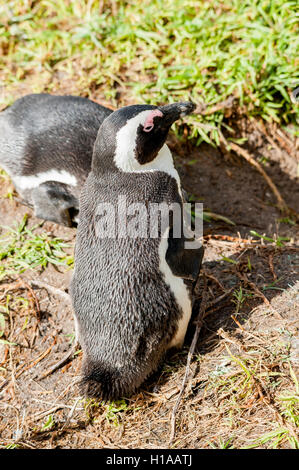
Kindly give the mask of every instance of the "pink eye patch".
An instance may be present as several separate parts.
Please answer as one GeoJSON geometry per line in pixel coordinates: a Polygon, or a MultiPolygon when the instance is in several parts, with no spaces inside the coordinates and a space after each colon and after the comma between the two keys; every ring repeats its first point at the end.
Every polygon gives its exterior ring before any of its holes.
{"type": "Polygon", "coordinates": [[[150,132],[153,128],[154,127],[153,118],[158,116],[159,117],[163,117],[163,113],[160,110],[156,109],[151,112],[147,118],[144,124],[143,129],[144,132],[150,132]]]}

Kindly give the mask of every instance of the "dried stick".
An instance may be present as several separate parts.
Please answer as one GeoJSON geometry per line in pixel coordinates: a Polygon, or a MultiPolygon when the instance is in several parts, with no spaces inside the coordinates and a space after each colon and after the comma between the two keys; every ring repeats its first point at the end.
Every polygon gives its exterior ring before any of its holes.
{"type": "MultiPolygon", "coordinates": [[[[206,310],[212,307],[218,303],[230,294],[234,289],[235,288],[232,288],[228,290],[224,292],[225,293],[221,295],[212,301],[206,304],[206,310]]],[[[207,316],[210,312],[205,312],[203,315],[203,319],[207,316]]]]}
{"type": "Polygon", "coordinates": [[[248,239],[244,239],[237,237],[233,237],[228,235],[212,234],[207,234],[209,235],[204,235],[203,238],[209,240],[213,239],[227,242],[240,243],[252,244],[257,243],[260,241],[258,240],[248,239]]]}
{"type": "Polygon", "coordinates": [[[266,297],[258,288],[254,283],[247,278],[246,274],[242,273],[238,270],[236,270],[236,272],[239,278],[242,280],[253,289],[258,297],[262,298],[265,304],[269,306],[270,306],[270,302],[266,297]]]}
{"type": "Polygon", "coordinates": [[[18,278],[18,280],[23,287],[23,288],[27,289],[28,293],[28,296],[31,302],[31,304],[36,316],[39,317],[40,315],[40,307],[38,299],[35,293],[32,288],[27,282],[20,278],[18,278]],[[34,308],[34,304],[36,308],[35,310],[34,308]]]}
{"type": "Polygon", "coordinates": [[[195,321],[196,327],[195,331],[190,348],[188,354],[186,367],[184,376],[179,395],[177,399],[171,415],[171,429],[169,441],[169,445],[170,447],[175,436],[176,414],[180,404],[187,382],[188,377],[189,375],[191,360],[192,359],[197,342],[199,334],[203,324],[203,318],[205,313],[207,301],[208,294],[207,285],[207,281],[204,273],[203,272],[204,286],[202,300],[200,306],[199,312],[195,321]]]}
{"type": "Polygon", "coordinates": [[[58,369],[67,363],[71,356],[75,353],[77,345],[75,344],[62,358],[45,372],[40,378],[44,378],[53,373],[58,369]]]}
{"type": "Polygon", "coordinates": [[[262,299],[267,306],[279,317],[279,319],[283,320],[283,318],[279,312],[274,308],[272,306],[270,302],[267,298],[258,288],[252,281],[249,281],[245,273],[242,273],[236,269],[236,274],[237,272],[238,277],[251,287],[255,292],[258,297],[262,298],[262,299]]]}
{"type": "Polygon", "coordinates": [[[291,141],[280,129],[276,129],[275,131],[277,139],[292,157],[295,152],[295,157],[296,155],[296,147],[295,142],[291,141]]]}
{"type": "Polygon", "coordinates": [[[213,280],[221,289],[221,290],[225,292],[226,291],[224,287],[220,281],[214,276],[205,272],[205,276],[209,279],[213,280]]]}
{"type": "Polygon", "coordinates": [[[277,200],[279,209],[283,212],[289,212],[289,208],[282,197],[278,189],[271,179],[267,174],[262,167],[245,149],[234,143],[230,141],[226,143],[231,149],[244,158],[253,166],[257,169],[257,171],[261,174],[268,184],[275,196],[277,200]]]}
{"type": "Polygon", "coordinates": [[[46,290],[49,292],[55,295],[59,295],[60,296],[66,301],[69,303],[71,302],[71,299],[69,294],[68,294],[64,291],[41,281],[31,280],[32,281],[27,281],[34,287],[47,289],[46,290]]]}
{"type": "MultiPolygon", "coordinates": [[[[46,351],[41,354],[38,358],[28,365],[25,364],[21,366],[17,369],[16,374],[14,378],[17,378],[27,370],[35,366],[50,353],[53,347],[56,343],[56,337],[55,337],[53,342],[52,343],[47,349],[46,351]]],[[[0,386],[0,391],[4,389],[11,381],[12,380],[6,379],[0,386]]]]}
{"type": "Polygon", "coordinates": [[[4,289],[4,293],[2,295],[1,293],[1,298],[6,296],[7,292],[14,290],[16,290],[20,288],[21,284],[20,280],[17,281],[9,283],[6,283],[0,284],[0,290],[4,289]]]}
{"type": "Polygon", "coordinates": [[[225,100],[216,104],[209,109],[205,109],[208,108],[209,104],[203,103],[199,104],[196,109],[194,113],[194,114],[209,115],[210,115],[220,110],[225,109],[232,108],[235,101],[235,97],[234,96],[230,96],[225,100]]]}
{"type": "Polygon", "coordinates": [[[274,269],[273,260],[273,252],[272,254],[270,253],[268,260],[270,269],[273,277],[274,282],[275,281],[277,280],[277,276],[274,269]]]}
{"type": "Polygon", "coordinates": [[[252,122],[255,128],[263,134],[265,134],[264,135],[272,147],[276,149],[279,152],[280,156],[282,152],[281,149],[270,135],[269,135],[267,130],[263,122],[262,121],[258,121],[254,119],[253,118],[252,122]]]}

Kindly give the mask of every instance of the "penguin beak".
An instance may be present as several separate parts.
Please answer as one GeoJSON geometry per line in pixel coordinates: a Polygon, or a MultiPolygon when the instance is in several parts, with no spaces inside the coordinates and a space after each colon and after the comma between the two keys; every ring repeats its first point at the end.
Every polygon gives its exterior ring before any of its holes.
{"type": "Polygon", "coordinates": [[[191,113],[195,110],[196,106],[194,103],[190,102],[180,102],[178,103],[174,103],[167,105],[159,107],[158,108],[162,113],[163,114],[163,118],[161,120],[161,124],[163,127],[166,126],[170,126],[177,120],[191,113]]]}

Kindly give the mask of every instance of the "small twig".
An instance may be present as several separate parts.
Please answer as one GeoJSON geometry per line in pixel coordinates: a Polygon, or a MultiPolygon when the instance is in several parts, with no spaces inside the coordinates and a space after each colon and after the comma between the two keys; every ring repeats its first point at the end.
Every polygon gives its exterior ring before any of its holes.
{"type": "Polygon", "coordinates": [[[235,100],[235,96],[229,96],[227,99],[216,104],[210,108],[206,109],[209,105],[205,103],[202,103],[198,105],[194,113],[197,114],[205,115],[209,115],[213,114],[218,111],[224,109],[232,108],[235,100]]]}
{"type": "Polygon", "coordinates": [[[191,360],[192,359],[197,342],[199,334],[203,324],[203,320],[206,308],[208,292],[207,287],[207,282],[205,274],[203,272],[204,286],[199,312],[195,321],[196,327],[195,331],[190,348],[188,354],[186,367],[184,376],[179,395],[177,399],[171,415],[171,429],[169,441],[169,446],[171,446],[175,436],[176,414],[180,404],[187,382],[189,375],[191,360]]]}
{"type": "Polygon", "coordinates": [[[49,415],[57,411],[58,410],[63,408],[64,406],[60,404],[57,405],[53,407],[48,410],[40,412],[30,417],[29,416],[29,420],[33,422],[34,421],[44,418],[44,417],[49,415]]]}
{"type": "Polygon", "coordinates": [[[205,276],[209,279],[213,280],[221,289],[221,290],[225,292],[225,289],[221,282],[214,276],[210,274],[208,274],[205,270],[205,276]]]}
{"type": "MultiPolygon", "coordinates": [[[[228,333],[223,330],[223,328],[219,328],[217,332],[217,334],[227,342],[228,342],[235,345],[241,350],[245,352],[246,352],[246,348],[240,341],[235,338],[231,338],[231,337],[228,333]]],[[[225,346],[228,350],[231,355],[232,355],[229,349],[225,343],[225,346]]]]}
{"type": "Polygon", "coordinates": [[[258,288],[252,281],[251,282],[243,272],[243,274],[237,270],[236,269],[238,277],[253,289],[258,297],[262,298],[265,304],[270,305],[270,301],[267,298],[258,288]]]}
{"type": "Polygon", "coordinates": [[[269,264],[270,269],[273,277],[274,282],[275,281],[277,280],[277,276],[274,270],[273,257],[273,253],[270,253],[268,258],[269,264]]]}
{"type": "Polygon", "coordinates": [[[282,416],[281,415],[274,405],[275,404],[271,404],[269,398],[266,399],[264,396],[264,401],[270,410],[271,410],[275,417],[282,427],[286,427],[290,433],[296,440],[298,439],[298,435],[291,425],[288,423],[286,419],[282,416]]]}
{"type": "Polygon", "coordinates": [[[31,363],[20,371],[20,373],[16,374],[16,378],[20,376],[23,372],[35,366],[51,352],[52,348],[56,343],[56,337],[55,337],[52,343],[47,349],[46,351],[39,356],[38,357],[35,361],[31,363]]]}
{"type": "Polygon", "coordinates": [[[38,318],[40,315],[40,307],[38,299],[35,293],[31,287],[27,282],[20,278],[18,278],[18,280],[23,287],[28,291],[28,295],[29,299],[31,302],[33,310],[35,310],[35,313],[38,318]],[[34,305],[36,306],[36,310],[34,309],[34,305]]]}
{"type": "Polygon", "coordinates": [[[4,289],[4,291],[2,295],[1,293],[1,298],[4,298],[7,294],[8,292],[16,290],[20,288],[21,287],[21,283],[19,279],[18,281],[12,282],[10,283],[0,284],[0,290],[4,289]]]}
{"type": "Polygon", "coordinates": [[[69,294],[62,290],[48,284],[44,282],[33,280],[29,281],[28,281],[31,285],[36,287],[38,288],[42,288],[46,289],[49,292],[55,295],[58,295],[64,298],[64,300],[68,302],[69,303],[71,303],[71,298],[69,294]]]}
{"type": "MultiPolygon", "coordinates": [[[[248,336],[253,338],[259,342],[265,342],[269,343],[269,346],[271,346],[271,343],[267,340],[264,338],[260,338],[252,333],[244,329],[243,327],[233,314],[231,317],[233,320],[235,322],[242,332],[244,334],[248,335],[248,336]]],[[[259,345],[259,347],[268,353],[272,354],[270,350],[269,350],[265,347],[261,345],[259,345]]]]}
{"type": "Polygon", "coordinates": [[[5,291],[3,295],[7,292],[11,290],[15,290],[20,287],[20,282],[18,281],[13,281],[15,282],[7,283],[0,284],[0,289],[5,289],[5,291]]]}
{"type": "Polygon", "coordinates": [[[56,401],[60,399],[66,395],[70,389],[71,388],[77,384],[81,381],[81,376],[76,376],[67,386],[57,397],[56,401]]]}
{"type": "Polygon", "coordinates": [[[78,397],[75,401],[67,417],[65,422],[62,427],[60,431],[61,432],[65,429],[70,422],[73,415],[76,409],[78,404],[81,399],[81,397],[78,397]]]}
{"type": "Polygon", "coordinates": [[[117,9],[117,5],[116,0],[111,0],[111,8],[112,16],[115,17],[116,17],[118,12],[117,9]]]}
{"type": "Polygon", "coordinates": [[[76,343],[60,360],[46,371],[40,378],[44,378],[51,374],[61,367],[67,363],[71,356],[75,353],[77,344],[76,346],[76,343]]]}
{"type": "MultiPolygon", "coordinates": [[[[56,343],[56,338],[55,336],[53,343],[48,347],[46,351],[39,356],[38,357],[35,361],[26,366],[26,364],[24,364],[18,368],[15,375],[13,381],[17,378],[27,370],[28,370],[36,365],[43,359],[51,352],[52,348],[56,343]]],[[[4,389],[11,381],[12,380],[5,380],[0,386],[0,391],[4,389]]]]}
{"type": "MultiPolygon", "coordinates": [[[[212,301],[207,304],[206,306],[206,310],[212,307],[223,300],[226,297],[235,289],[233,288],[230,289],[224,292],[225,293],[221,295],[212,301]]],[[[204,318],[211,312],[205,312],[203,316],[203,318],[204,318]]]]}
{"type": "Polygon", "coordinates": [[[244,239],[236,237],[234,237],[226,235],[216,234],[209,234],[202,237],[205,239],[213,239],[227,242],[240,243],[252,244],[257,243],[260,241],[258,240],[248,239],[244,239]]]}
{"type": "Polygon", "coordinates": [[[271,179],[267,174],[259,163],[250,155],[248,151],[231,141],[228,142],[222,137],[224,139],[226,146],[230,147],[232,150],[244,158],[248,162],[257,169],[257,171],[261,174],[268,184],[275,196],[277,200],[279,209],[283,212],[289,213],[289,209],[287,205],[281,195],[278,189],[271,179]]]}
{"type": "Polygon", "coordinates": [[[267,298],[258,288],[253,282],[249,281],[246,275],[239,272],[237,268],[236,270],[236,274],[237,272],[238,277],[251,287],[255,292],[258,297],[262,298],[264,302],[279,318],[279,319],[283,320],[283,318],[277,310],[273,308],[270,302],[267,298]]]}
{"type": "Polygon", "coordinates": [[[241,330],[243,333],[245,330],[241,324],[240,323],[235,316],[236,315],[231,314],[231,317],[233,320],[241,330]]]}
{"type": "Polygon", "coordinates": [[[292,157],[296,150],[294,149],[295,145],[293,145],[293,147],[294,151],[289,145],[287,141],[282,137],[283,134],[279,131],[281,130],[276,130],[276,135],[275,133],[276,138],[280,143],[282,147],[286,150],[288,154],[292,157]]]}
{"type": "Polygon", "coordinates": [[[269,134],[263,122],[262,121],[258,121],[254,119],[253,118],[252,122],[255,128],[263,134],[265,134],[264,135],[272,147],[276,149],[279,152],[280,156],[282,152],[281,149],[274,140],[269,134]]]}
{"type": "MultiPolygon", "coordinates": [[[[294,156],[295,146],[295,142],[292,142],[281,130],[276,128],[272,126],[271,134],[275,134],[274,135],[281,145],[287,152],[290,156],[294,156]]],[[[261,132],[265,135],[267,139],[274,149],[275,148],[281,155],[282,151],[281,148],[269,134],[267,129],[263,121],[258,121],[253,119],[252,121],[254,126],[261,132]]]]}

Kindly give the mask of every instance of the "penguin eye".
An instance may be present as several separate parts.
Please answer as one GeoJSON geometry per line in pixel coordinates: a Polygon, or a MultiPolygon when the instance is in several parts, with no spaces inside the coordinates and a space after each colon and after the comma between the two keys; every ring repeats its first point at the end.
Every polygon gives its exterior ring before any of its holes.
{"type": "Polygon", "coordinates": [[[154,117],[163,117],[163,113],[160,110],[156,109],[149,114],[143,126],[143,131],[146,132],[151,132],[154,127],[154,123],[153,121],[154,117]]]}
{"type": "Polygon", "coordinates": [[[144,132],[150,132],[154,127],[154,125],[146,125],[148,126],[144,126],[143,129],[144,132]]]}

